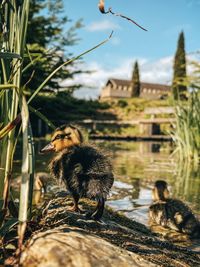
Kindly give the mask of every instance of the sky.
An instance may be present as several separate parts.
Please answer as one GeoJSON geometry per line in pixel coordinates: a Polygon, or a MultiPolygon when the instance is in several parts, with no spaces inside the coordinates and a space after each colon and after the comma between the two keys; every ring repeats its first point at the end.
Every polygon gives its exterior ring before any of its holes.
{"type": "Polygon", "coordinates": [[[200,36],[199,32],[200,26],[200,0],[105,0],[105,4],[106,8],[112,7],[113,11],[127,16],[131,18],[148,30],[147,33],[128,21],[110,14],[106,15],[99,12],[98,7],[99,0],[64,0],[65,10],[65,14],[74,22],[81,18],[83,19],[84,27],[78,30],[77,34],[80,39],[79,43],[70,49],[75,56],[101,42],[109,36],[112,30],[114,31],[113,35],[109,42],[83,57],[83,63],[78,66],[85,70],[92,70],[91,74],[83,74],[76,76],[73,81],[69,80],[63,81],[64,84],[83,83],[85,87],[75,92],[75,97],[86,98],[98,98],[101,89],[109,78],[131,79],[134,61],[138,60],[140,71],[140,80],[146,82],[170,84],[172,77],[173,58],[176,50],[179,33],[183,30],[185,35],[185,47],[189,57],[195,52],[200,50],[200,36]]]}

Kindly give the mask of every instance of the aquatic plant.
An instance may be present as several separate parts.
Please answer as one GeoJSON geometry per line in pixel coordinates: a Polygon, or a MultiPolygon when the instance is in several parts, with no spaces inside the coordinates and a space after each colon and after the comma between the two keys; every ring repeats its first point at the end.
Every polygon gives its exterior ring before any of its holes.
{"type": "MultiPolygon", "coordinates": [[[[1,171],[0,179],[1,187],[0,198],[3,199],[2,210],[3,215],[1,219],[1,223],[5,229],[8,225],[8,229],[19,221],[19,232],[20,234],[19,243],[22,243],[24,233],[26,226],[26,222],[28,214],[28,204],[32,205],[29,201],[29,187],[34,183],[30,181],[33,177],[34,167],[34,153],[31,132],[31,127],[29,123],[29,112],[27,102],[23,92],[24,88],[21,83],[23,65],[23,61],[26,51],[26,34],[28,22],[29,6],[29,0],[22,3],[11,0],[9,1],[3,1],[0,8],[1,16],[0,21],[2,30],[0,47],[1,51],[0,56],[1,61],[0,70],[1,68],[0,77],[1,82],[0,89],[0,108],[1,112],[0,116],[1,126],[1,138],[3,138],[0,145],[1,149],[0,161],[1,171]],[[13,162],[13,158],[17,140],[15,126],[21,121],[22,125],[18,132],[22,132],[23,139],[22,172],[22,176],[20,194],[19,215],[18,220],[16,217],[9,220],[5,220],[5,217],[8,212],[9,203],[12,199],[10,188],[10,183],[12,175],[13,162]],[[21,115],[16,116],[20,111],[21,115]]],[[[12,206],[15,206],[14,201],[12,206]]],[[[9,209],[9,213],[12,214],[12,213],[9,209]]]]}
{"type": "Polygon", "coordinates": [[[200,111],[199,113],[200,107],[200,93],[199,89],[200,89],[199,83],[200,79],[199,80],[200,74],[200,65],[198,62],[192,63],[194,70],[192,75],[188,76],[183,82],[189,89],[187,95],[182,95],[182,99],[184,97],[181,101],[181,96],[178,100],[174,102],[175,108],[175,114],[176,122],[173,129],[172,133],[172,137],[175,144],[176,148],[175,152],[178,152],[179,158],[182,162],[186,160],[193,163],[196,167],[199,163],[200,155],[200,111]]]}
{"type": "Polygon", "coordinates": [[[22,86],[22,77],[24,72],[28,69],[29,65],[23,68],[23,61],[25,57],[31,57],[26,44],[26,35],[28,23],[29,10],[30,0],[22,1],[7,0],[2,2],[0,6],[0,26],[1,30],[0,39],[0,152],[0,214],[0,237],[4,237],[7,232],[15,225],[19,225],[18,229],[19,239],[18,243],[20,248],[22,244],[27,222],[27,218],[32,216],[31,215],[34,169],[34,150],[31,125],[29,118],[29,110],[33,112],[48,124],[51,128],[55,129],[55,126],[43,115],[38,111],[31,107],[30,103],[34,98],[44,87],[47,83],[60,69],[107,42],[111,36],[99,44],[77,56],[65,62],[54,70],[35,90],[31,97],[27,100],[24,92],[28,82],[22,86]],[[18,138],[22,134],[22,151],[21,182],[20,191],[19,210],[12,197],[12,193],[10,189],[10,182],[12,177],[13,165],[13,159],[18,138]],[[20,126],[16,128],[17,124],[20,126]]]}

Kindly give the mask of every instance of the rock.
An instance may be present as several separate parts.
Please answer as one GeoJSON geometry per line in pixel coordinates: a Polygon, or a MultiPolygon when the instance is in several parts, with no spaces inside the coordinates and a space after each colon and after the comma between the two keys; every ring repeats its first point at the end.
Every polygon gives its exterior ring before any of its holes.
{"type": "MultiPolygon", "coordinates": [[[[200,266],[200,256],[198,253],[176,245],[170,242],[161,240],[150,232],[151,231],[141,224],[131,220],[109,210],[105,211],[101,222],[85,219],[84,215],[67,211],[67,208],[72,205],[71,198],[62,194],[51,200],[44,210],[40,222],[40,230],[36,233],[34,233],[31,239],[27,243],[21,258],[21,265],[25,267],[31,267],[38,266],[47,267],[67,266],[72,267],[121,266],[138,266],[143,267],[147,266],[180,267],[193,267],[200,266]]],[[[93,207],[93,203],[86,200],[81,200],[82,209],[89,210],[93,207]]]]}

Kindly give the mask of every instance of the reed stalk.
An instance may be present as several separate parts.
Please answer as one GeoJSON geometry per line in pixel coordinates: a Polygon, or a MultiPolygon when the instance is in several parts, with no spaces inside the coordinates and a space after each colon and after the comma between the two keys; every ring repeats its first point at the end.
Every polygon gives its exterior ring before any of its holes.
{"type": "Polygon", "coordinates": [[[4,26],[3,37],[3,44],[1,48],[0,59],[1,57],[1,84],[0,88],[3,92],[1,104],[1,112],[5,114],[1,118],[1,123],[2,121],[4,126],[0,132],[0,138],[3,138],[1,146],[4,151],[4,153],[6,160],[1,159],[1,166],[4,171],[4,188],[2,198],[3,196],[4,203],[3,208],[7,210],[7,206],[9,194],[9,185],[12,174],[13,160],[15,145],[15,126],[22,120],[22,138],[23,142],[22,165],[22,176],[20,193],[19,214],[19,245],[21,246],[23,239],[27,219],[28,203],[32,203],[29,200],[29,185],[30,169],[33,164],[31,163],[32,159],[29,155],[30,146],[29,145],[28,136],[29,112],[27,103],[23,93],[23,87],[21,86],[22,70],[23,66],[22,62],[26,45],[26,34],[28,22],[29,8],[29,0],[23,1],[22,3],[11,0],[9,1],[5,1],[1,6],[1,11],[4,15],[1,22],[4,26]],[[17,115],[19,110],[21,110],[21,115],[17,115]]]}
{"type": "Polygon", "coordinates": [[[29,105],[32,100],[42,89],[54,75],[58,71],[64,66],[69,64],[107,42],[111,36],[102,42],[92,48],[73,58],[65,62],[54,70],[35,91],[27,102],[24,93],[24,87],[21,83],[23,73],[36,61],[30,59],[31,63],[23,69],[23,61],[26,48],[26,36],[28,21],[30,0],[23,1],[7,0],[0,4],[0,21],[3,28],[0,37],[0,125],[0,200],[3,200],[2,210],[0,210],[0,225],[3,225],[3,229],[9,229],[18,222],[19,248],[21,249],[26,228],[27,219],[31,218],[32,196],[34,180],[34,158],[35,160],[32,132],[29,117],[29,110],[37,115],[41,118],[51,127],[55,130],[55,126],[49,122],[47,118],[29,105]],[[16,147],[17,140],[20,135],[20,129],[17,134],[15,126],[21,123],[22,139],[22,161],[20,191],[19,212],[18,221],[15,217],[9,221],[5,221],[6,211],[8,208],[8,202],[10,195],[10,181],[12,177],[13,165],[13,159],[16,147]]]}
{"type": "Polygon", "coordinates": [[[188,86],[189,90],[188,95],[188,100],[179,100],[174,103],[175,107],[175,115],[176,121],[172,135],[176,148],[175,152],[178,152],[179,158],[183,164],[185,160],[194,166],[198,166],[200,162],[200,111],[199,113],[200,107],[200,93],[199,89],[200,65],[198,62],[195,62],[195,69],[193,74],[184,81],[184,85],[188,86]]]}

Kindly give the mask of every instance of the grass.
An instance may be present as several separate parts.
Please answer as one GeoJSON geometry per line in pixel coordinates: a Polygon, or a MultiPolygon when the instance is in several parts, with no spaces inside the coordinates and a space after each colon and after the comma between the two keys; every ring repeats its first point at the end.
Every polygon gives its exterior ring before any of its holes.
{"type": "Polygon", "coordinates": [[[183,162],[186,160],[197,166],[200,162],[200,111],[199,113],[200,107],[200,95],[198,91],[193,90],[189,95],[188,101],[183,103],[179,100],[176,104],[176,110],[175,115],[176,121],[174,129],[172,132],[172,136],[176,147],[176,151],[179,155],[180,161],[183,162]]]}
{"type": "MultiPolygon", "coordinates": [[[[152,115],[145,114],[144,111],[145,109],[150,107],[154,108],[161,107],[167,107],[172,105],[170,98],[165,100],[151,100],[137,97],[139,98],[121,99],[116,99],[110,100],[101,103],[106,103],[109,105],[105,111],[116,120],[124,121],[128,121],[142,119],[148,119],[152,115]]],[[[117,126],[111,125],[103,125],[97,127],[97,132],[101,134],[115,135],[130,136],[136,136],[145,135],[144,130],[143,133],[138,125],[129,126],[115,125],[117,126]]],[[[168,133],[170,129],[170,125],[166,125],[162,124],[161,127],[161,132],[169,134],[168,133]]],[[[154,116],[160,118],[165,117],[171,117],[174,115],[168,114],[161,114],[154,116]]]]}
{"type": "Polygon", "coordinates": [[[188,75],[183,79],[177,80],[177,84],[183,85],[189,89],[186,92],[182,92],[179,96],[177,100],[174,100],[176,122],[172,135],[176,148],[175,152],[177,152],[179,156],[179,159],[182,165],[185,165],[186,161],[192,168],[198,168],[200,163],[200,111],[199,113],[200,107],[200,69],[199,54],[197,51],[195,61],[187,61],[191,69],[190,75],[188,75]],[[183,98],[187,99],[184,101],[180,100],[183,98]]]}
{"type": "Polygon", "coordinates": [[[162,100],[152,100],[141,98],[131,98],[129,99],[121,99],[109,100],[107,103],[112,107],[107,111],[109,112],[116,116],[119,120],[131,120],[143,117],[143,111],[148,107],[155,107],[153,108],[160,107],[164,107],[171,106],[171,101],[170,99],[162,100]]]}

